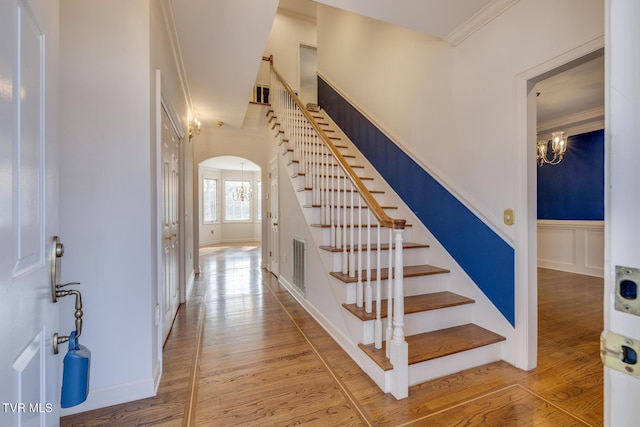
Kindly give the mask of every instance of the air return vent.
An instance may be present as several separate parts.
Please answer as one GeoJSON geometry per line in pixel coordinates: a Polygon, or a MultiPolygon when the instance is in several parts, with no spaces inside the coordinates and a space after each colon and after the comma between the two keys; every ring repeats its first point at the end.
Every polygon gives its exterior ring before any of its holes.
{"type": "Polygon", "coordinates": [[[306,296],[306,290],[305,286],[306,280],[306,246],[304,238],[294,237],[293,242],[293,284],[302,294],[306,296]]]}

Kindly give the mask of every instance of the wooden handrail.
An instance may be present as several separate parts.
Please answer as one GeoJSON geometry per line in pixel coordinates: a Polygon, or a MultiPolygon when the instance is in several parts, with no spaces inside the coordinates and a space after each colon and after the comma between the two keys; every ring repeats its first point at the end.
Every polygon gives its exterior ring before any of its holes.
{"type": "Polygon", "coordinates": [[[271,69],[276,77],[280,82],[297,105],[300,110],[329,149],[334,157],[336,158],[354,186],[355,186],[367,205],[378,221],[380,225],[388,228],[397,229],[405,229],[406,219],[395,219],[388,216],[370,192],[350,166],[343,156],[332,142],[313,117],[304,106],[302,102],[273,66],[273,57],[268,57],[262,59],[270,62],[271,69]]]}

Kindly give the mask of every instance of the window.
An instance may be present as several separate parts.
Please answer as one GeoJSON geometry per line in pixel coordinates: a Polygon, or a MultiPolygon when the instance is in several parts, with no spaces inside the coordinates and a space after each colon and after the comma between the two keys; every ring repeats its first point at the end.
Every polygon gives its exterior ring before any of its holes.
{"type": "Polygon", "coordinates": [[[203,223],[212,223],[217,221],[217,179],[205,178],[203,180],[203,223]]]}
{"type": "Polygon", "coordinates": [[[251,198],[243,201],[233,199],[233,192],[235,188],[242,185],[250,189],[252,184],[248,181],[225,181],[225,220],[230,221],[249,221],[251,218],[251,198]]]}

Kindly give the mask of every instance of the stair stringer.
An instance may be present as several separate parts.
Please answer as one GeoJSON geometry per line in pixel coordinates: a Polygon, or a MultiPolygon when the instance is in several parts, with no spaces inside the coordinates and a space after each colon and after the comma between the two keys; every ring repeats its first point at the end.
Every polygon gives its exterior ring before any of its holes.
{"type": "MultiPolygon", "coordinates": [[[[494,331],[506,337],[508,342],[489,346],[485,349],[471,351],[443,358],[448,360],[427,361],[410,368],[409,384],[417,384],[439,376],[500,359],[507,360],[505,350],[513,340],[514,333],[511,326],[424,226],[420,222],[342,132],[334,124],[333,128],[340,132],[341,143],[349,145],[349,153],[356,153],[357,163],[365,165],[366,174],[374,177],[375,187],[386,192],[380,201],[399,206],[393,216],[407,219],[413,226],[405,231],[405,241],[429,242],[430,246],[424,261],[450,269],[452,273],[437,279],[445,282],[446,289],[476,300],[471,316],[473,322],[483,327],[494,331]]],[[[371,334],[362,323],[340,306],[355,294],[350,290],[355,284],[346,285],[333,278],[328,279],[332,293],[326,292],[326,278],[331,271],[335,271],[335,254],[324,253],[318,246],[327,244],[326,230],[310,227],[315,215],[313,210],[302,207],[310,203],[306,191],[296,191],[295,164],[287,163],[286,156],[279,156],[283,173],[289,178],[288,185],[298,203],[298,210],[305,219],[305,234],[310,240],[308,247],[310,259],[320,260],[322,272],[309,272],[308,293],[303,297],[282,275],[280,281],[348,354],[362,370],[366,372],[383,391],[388,392],[390,388],[391,371],[384,371],[356,346],[367,339],[371,334]]],[[[421,328],[414,323],[420,316],[409,315],[405,318],[408,330],[420,332],[421,328]]],[[[412,280],[405,280],[407,295],[418,293],[411,285],[412,280]]]]}
{"type": "MultiPolygon", "coordinates": [[[[428,243],[430,247],[428,252],[427,263],[444,267],[451,271],[444,277],[438,277],[438,280],[445,280],[447,290],[463,295],[476,301],[472,309],[472,322],[482,327],[497,333],[505,337],[505,341],[497,345],[501,349],[498,360],[503,360],[515,365],[516,339],[515,329],[449,253],[406,204],[402,200],[393,189],[371,164],[355,145],[324,110],[322,110],[323,121],[328,123],[327,127],[333,130],[335,136],[340,138],[340,144],[348,146],[349,153],[355,154],[355,162],[365,167],[363,173],[374,179],[376,189],[384,191],[384,202],[399,207],[394,213],[395,217],[404,218],[413,226],[405,231],[408,236],[405,240],[428,243]]],[[[413,291],[408,289],[407,295],[411,295],[413,291]]],[[[410,322],[410,315],[404,321],[410,322]]]]}
{"type": "Polygon", "coordinates": [[[363,324],[354,321],[355,317],[346,311],[341,305],[346,299],[349,292],[348,287],[329,276],[333,266],[333,260],[330,254],[324,254],[319,247],[322,243],[322,230],[312,228],[308,221],[309,214],[303,206],[303,196],[295,190],[291,176],[292,168],[283,161],[283,156],[279,156],[279,196],[288,200],[297,200],[297,203],[288,203],[286,215],[281,211],[279,221],[288,225],[280,230],[290,228],[296,232],[282,233],[280,237],[282,243],[288,242],[294,235],[306,239],[307,260],[317,260],[321,262],[307,262],[306,296],[302,294],[291,282],[281,269],[278,281],[323,328],[349,356],[385,393],[389,392],[389,372],[384,371],[358,347],[359,339],[356,338],[362,334],[363,324]],[[332,291],[327,292],[327,284],[332,291]]]}

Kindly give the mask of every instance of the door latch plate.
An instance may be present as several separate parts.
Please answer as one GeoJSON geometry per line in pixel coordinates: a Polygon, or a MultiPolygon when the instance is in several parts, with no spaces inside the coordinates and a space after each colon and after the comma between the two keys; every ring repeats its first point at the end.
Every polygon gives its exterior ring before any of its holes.
{"type": "Polygon", "coordinates": [[[600,344],[600,354],[604,365],[611,368],[636,377],[640,377],[640,367],[637,359],[640,352],[640,341],[614,333],[610,331],[603,331],[601,335],[600,344]]]}
{"type": "Polygon", "coordinates": [[[640,316],[640,300],[638,297],[638,287],[640,284],[640,269],[630,267],[616,266],[615,309],[623,312],[640,316]]]}

